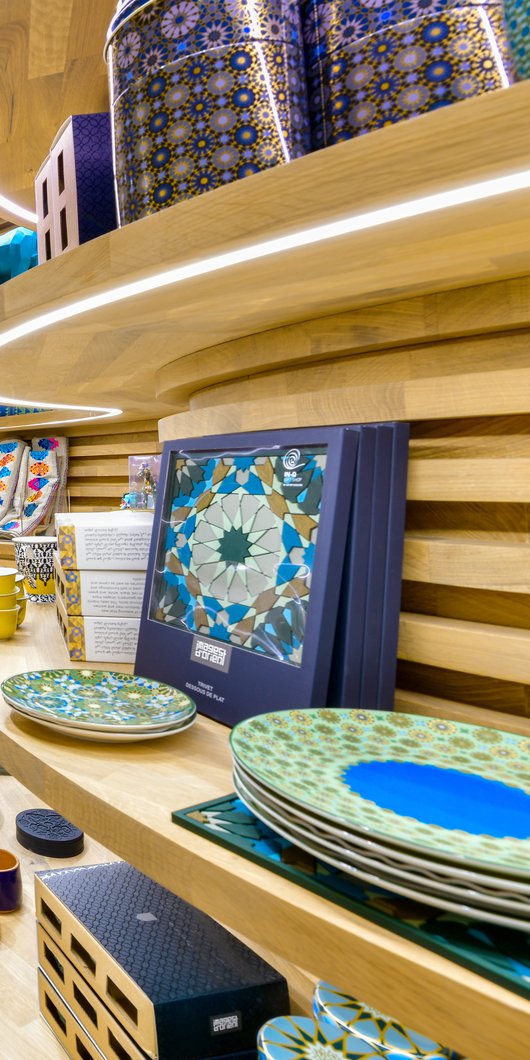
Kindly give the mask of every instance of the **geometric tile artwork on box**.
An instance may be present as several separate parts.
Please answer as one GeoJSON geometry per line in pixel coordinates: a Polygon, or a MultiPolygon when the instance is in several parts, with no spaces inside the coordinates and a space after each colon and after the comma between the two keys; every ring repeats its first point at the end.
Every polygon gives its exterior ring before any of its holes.
{"type": "Polygon", "coordinates": [[[152,596],[151,618],[196,633],[200,633],[297,666],[301,663],[306,619],[319,519],[326,456],[324,447],[314,446],[296,449],[289,466],[290,453],[284,450],[256,455],[200,455],[175,459],[171,512],[152,596]],[[285,484],[286,467],[296,467],[295,484],[285,484]]]}
{"type": "Polygon", "coordinates": [[[116,181],[121,225],[180,201],[303,155],[310,147],[308,104],[302,53],[298,47],[278,41],[264,44],[243,43],[215,49],[178,60],[149,76],[135,82],[116,101],[113,107],[116,181]]]}
{"type": "Polygon", "coordinates": [[[150,5],[133,2],[122,6],[110,24],[105,51],[111,77],[112,97],[114,101],[133,83],[159,72],[177,59],[233,44],[255,42],[267,43],[282,42],[296,45],[301,49],[301,31],[299,6],[296,0],[260,0],[251,4],[244,0],[218,0],[213,4],[188,0],[175,4],[173,0],[158,0],[150,5]]]}
{"type": "Polygon", "coordinates": [[[510,72],[505,43],[502,11],[494,7],[467,6],[446,11],[436,17],[415,18],[368,35],[351,44],[336,50],[308,72],[309,100],[314,150],[489,91],[509,86],[510,72]]]}
{"type": "MultiPolygon", "coordinates": [[[[431,18],[465,5],[454,0],[390,0],[386,3],[375,3],[371,0],[329,0],[323,3],[319,0],[303,0],[301,7],[302,26],[307,68],[311,68],[321,60],[328,59],[336,52],[380,30],[388,30],[401,23],[421,17],[431,18]]],[[[467,0],[465,6],[477,6],[489,13],[495,8],[502,18],[503,5],[502,0],[467,0]]]]}

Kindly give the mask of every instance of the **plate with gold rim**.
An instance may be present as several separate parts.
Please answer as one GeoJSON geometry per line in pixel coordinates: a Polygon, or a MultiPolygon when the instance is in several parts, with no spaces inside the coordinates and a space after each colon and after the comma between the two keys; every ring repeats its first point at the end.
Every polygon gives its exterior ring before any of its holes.
{"type": "Polygon", "coordinates": [[[239,723],[229,736],[235,761],[276,793],[327,820],[398,847],[432,853],[439,860],[492,869],[503,876],[530,879],[530,739],[497,729],[395,712],[330,709],[309,709],[262,714],[239,723]]]}
{"type": "Polygon", "coordinates": [[[308,1017],[290,1016],[281,1016],[273,1019],[264,1024],[258,1033],[257,1044],[259,1060],[338,1060],[342,1058],[346,1060],[378,1060],[385,1056],[387,1060],[404,1060],[403,1055],[399,1056],[397,1052],[389,1054],[351,1034],[346,1034],[339,1028],[328,1022],[316,1021],[308,1017]]]}
{"type": "Polygon", "coordinates": [[[21,708],[36,719],[50,719],[71,727],[95,728],[107,732],[138,731],[163,729],[193,715],[196,709],[194,701],[185,693],[171,686],[149,679],[121,672],[84,669],[59,669],[26,672],[14,675],[2,681],[0,688],[7,703],[14,708],[21,708]]]}
{"type": "Polygon", "coordinates": [[[179,725],[174,725],[164,729],[159,728],[155,730],[133,731],[124,730],[120,731],[103,731],[90,728],[73,727],[34,716],[13,707],[14,714],[31,722],[48,731],[48,734],[55,735],[60,734],[72,739],[94,742],[117,743],[122,744],[156,739],[179,734],[190,728],[196,722],[196,714],[179,725]]]}

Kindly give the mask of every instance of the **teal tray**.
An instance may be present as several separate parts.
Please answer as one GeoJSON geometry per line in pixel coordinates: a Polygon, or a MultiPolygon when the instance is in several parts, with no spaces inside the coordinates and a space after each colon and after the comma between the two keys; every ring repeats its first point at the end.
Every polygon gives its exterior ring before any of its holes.
{"type": "Polygon", "coordinates": [[[234,793],[225,797],[174,811],[172,817],[174,822],[224,847],[389,930],[464,966],[526,998],[530,998],[530,934],[440,911],[375,887],[359,885],[349,876],[306,853],[281,837],[253,815],[234,793]]]}

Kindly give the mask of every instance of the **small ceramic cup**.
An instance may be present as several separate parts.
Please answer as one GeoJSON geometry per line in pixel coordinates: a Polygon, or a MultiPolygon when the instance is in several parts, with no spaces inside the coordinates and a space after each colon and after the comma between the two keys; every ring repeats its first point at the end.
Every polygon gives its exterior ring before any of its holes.
{"type": "Polygon", "coordinates": [[[5,610],[0,610],[0,640],[10,639],[16,631],[18,618],[20,613],[20,608],[17,604],[15,607],[5,610]]]}
{"type": "Polygon", "coordinates": [[[16,576],[18,572],[18,568],[8,568],[0,567],[0,594],[7,594],[15,591],[16,583],[16,576]]]}
{"type": "Polygon", "coordinates": [[[0,913],[8,913],[17,910],[20,906],[22,902],[22,882],[20,864],[18,858],[10,852],[4,849],[0,849],[0,913]]]}
{"type": "Polygon", "coordinates": [[[16,588],[13,592],[5,593],[0,593],[0,611],[8,610],[14,608],[17,602],[17,593],[16,588]]]}

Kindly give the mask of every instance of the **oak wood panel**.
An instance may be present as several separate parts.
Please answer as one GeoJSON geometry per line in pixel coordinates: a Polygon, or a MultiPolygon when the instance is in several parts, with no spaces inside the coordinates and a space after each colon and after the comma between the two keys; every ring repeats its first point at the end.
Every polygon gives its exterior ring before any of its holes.
{"type": "MultiPolygon", "coordinates": [[[[34,210],[34,178],[59,127],[70,114],[109,110],[107,73],[102,54],[106,29],[115,8],[115,0],[90,0],[89,4],[74,0],[58,0],[52,5],[46,0],[5,0],[0,6],[0,80],[0,156],[1,192],[27,208],[34,210]]],[[[17,220],[6,212],[4,216],[17,220]]]]}
{"type": "Polygon", "coordinates": [[[399,688],[446,699],[465,702],[471,705],[486,709],[492,709],[507,715],[530,716],[530,689],[528,685],[444,668],[439,666],[406,661],[398,659],[397,670],[397,683],[399,688]]]}
{"type": "MultiPolygon", "coordinates": [[[[66,737],[52,738],[28,720],[14,720],[5,704],[0,704],[0,757],[7,768],[40,797],[46,799],[60,812],[67,813],[78,825],[145,872],[226,924],[268,947],[287,960],[295,958],[313,974],[326,977],[434,1037],[445,1041],[477,1060],[525,1060],[530,1012],[528,1001],[432,953],[391,934],[285,880],[271,876],[268,871],[170,823],[170,810],[219,795],[231,789],[227,730],[202,717],[193,728],[178,736],[118,749],[100,744],[89,747],[66,737]]],[[[0,678],[7,670],[36,668],[44,656],[48,665],[64,665],[63,652],[49,609],[42,605],[34,622],[35,608],[30,609],[25,637],[15,641],[9,663],[0,655],[0,678]]]]}
{"type": "Polygon", "coordinates": [[[504,592],[530,593],[530,545],[523,543],[510,544],[499,542],[485,544],[480,541],[459,541],[454,538],[447,540],[408,537],[406,541],[404,554],[403,575],[405,579],[441,584],[465,586],[492,590],[496,588],[504,592]]]}
{"type": "Polygon", "coordinates": [[[530,630],[530,596],[527,594],[475,589],[471,589],[467,587],[414,582],[405,580],[402,585],[402,595],[401,606],[404,611],[428,614],[440,617],[450,617],[466,621],[486,623],[530,630]]]}
{"type": "Polygon", "coordinates": [[[400,623],[398,653],[400,659],[449,669],[464,673],[477,674],[506,681],[530,683],[530,631],[452,619],[402,613],[400,623]]]}
{"type": "MultiPolygon", "coordinates": [[[[501,281],[530,274],[530,198],[525,191],[387,224],[183,280],[177,287],[158,282],[151,293],[107,306],[11,342],[12,357],[3,360],[3,390],[17,397],[21,378],[38,378],[40,398],[56,402],[67,394],[76,403],[98,402],[124,408],[128,414],[161,416],[174,409],[174,403],[155,395],[157,371],[196,350],[318,315],[322,316],[450,289],[501,281]]],[[[405,200],[525,167],[530,138],[527,122],[530,86],[523,82],[506,90],[489,93],[349,141],[191,199],[104,236],[3,285],[0,294],[0,332],[38,312],[149,275],[343,217],[354,209],[360,213],[386,206],[398,195],[405,200]]],[[[517,411],[521,408],[507,403],[496,411],[517,411]]],[[[380,414],[397,415],[382,402],[380,414]]],[[[435,414],[447,415],[453,412],[450,404],[435,414]]],[[[507,311],[507,328],[518,317],[507,311]]]]}

